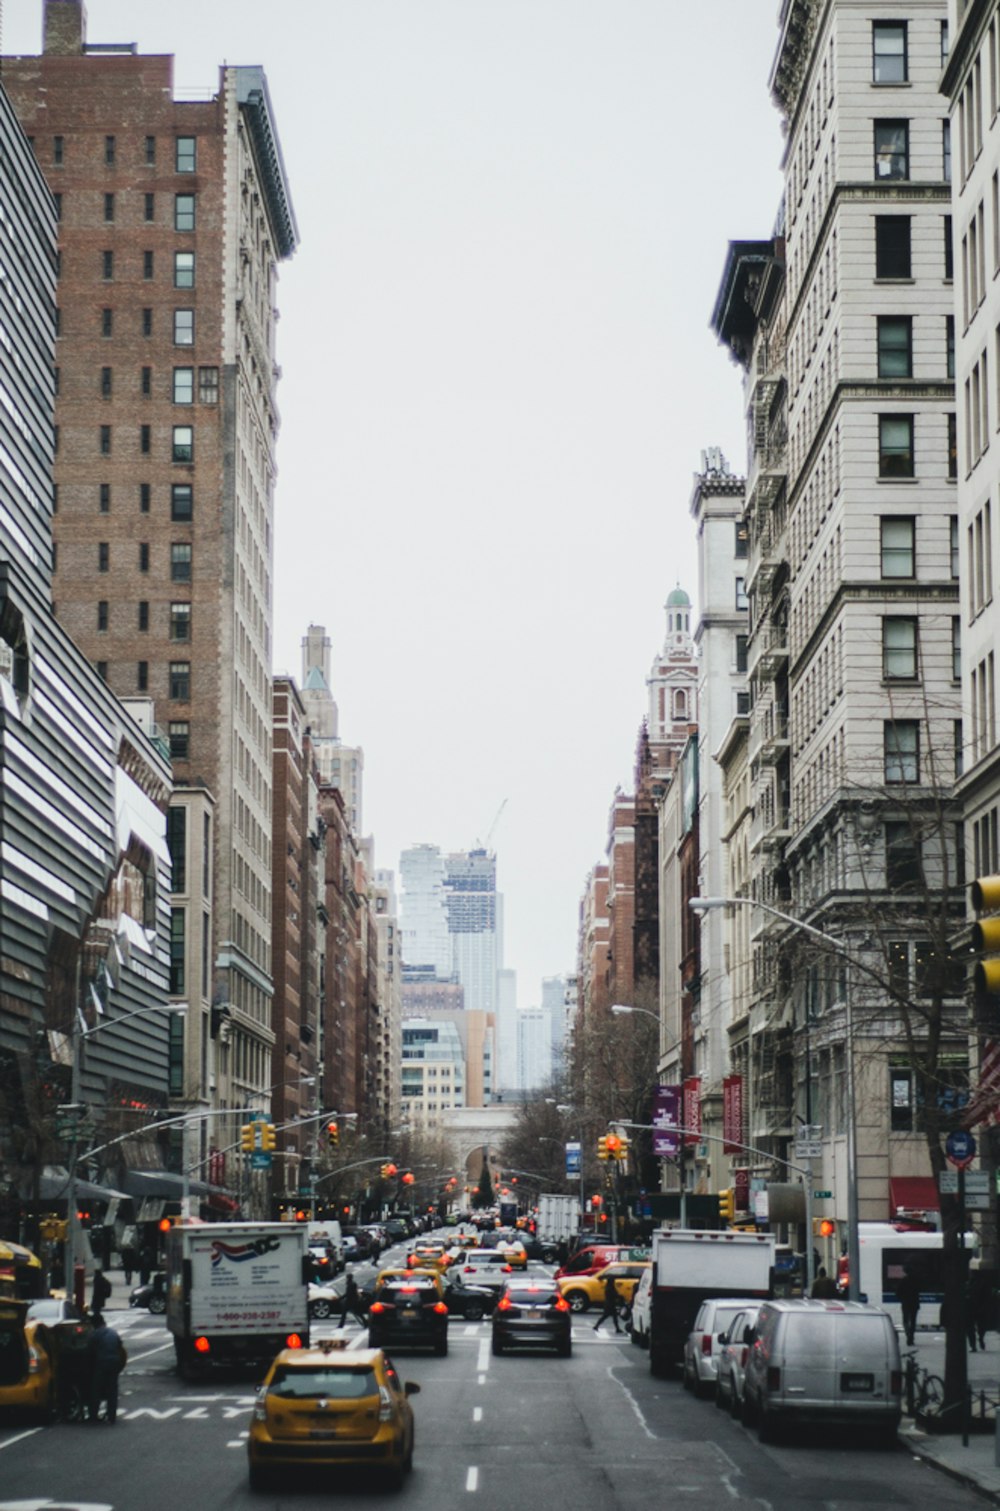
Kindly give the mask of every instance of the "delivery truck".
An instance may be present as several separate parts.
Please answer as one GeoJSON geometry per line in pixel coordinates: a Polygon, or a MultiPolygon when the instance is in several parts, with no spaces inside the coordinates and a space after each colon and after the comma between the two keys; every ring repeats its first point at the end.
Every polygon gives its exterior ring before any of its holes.
{"type": "Polygon", "coordinates": [[[167,1247],[166,1304],[167,1327],[173,1336],[178,1374],[187,1379],[199,1378],[217,1368],[267,1367],[281,1349],[309,1344],[308,1286],[309,1262],[306,1224],[235,1222],[230,1223],[178,1224],[169,1232],[167,1247]]]}
{"type": "Polygon", "coordinates": [[[567,1254],[569,1244],[576,1235],[580,1224],[580,1204],[577,1196],[553,1193],[542,1193],[538,1198],[537,1236],[542,1246],[554,1255],[558,1252],[560,1245],[567,1245],[563,1252],[567,1254]]]}
{"type": "Polygon", "coordinates": [[[771,1295],[776,1246],[775,1235],[724,1231],[700,1231],[665,1227],[652,1235],[652,1272],[649,1335],[650,1372],[658,1377],[682,1366],[684,1346],[702,1302],[711,1298],[741,1297],[763,1300],[771,1295]]]}

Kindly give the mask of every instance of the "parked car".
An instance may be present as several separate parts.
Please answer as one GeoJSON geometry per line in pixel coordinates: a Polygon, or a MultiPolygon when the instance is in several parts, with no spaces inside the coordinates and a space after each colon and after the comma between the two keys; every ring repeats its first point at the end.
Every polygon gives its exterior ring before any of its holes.
{"type": "Polygon", "coordinates": [[[746,1364],[744,1420],[757,1424],[761,1440],[771,1440],[782,1426],[795,1422],[839,1423],[873,1428],[894,1445],[901,1414],[902,1377],[897,1332],[890,1315],[880,1307],[857,1302],[803,1299],[764,1302],[758,1317],[756,1337],[746,1364]]]}
{"type": "Polygon", "coordinates": [[[724,1333],[720,1335],[715,1404],[721,1409],[728,1407],[734,1417],[742,1417],[746,1363],[756,1335],[755,1328],[760,1308],[759,1304],[752,1304],[735,1313],[724,1333]]]}
{"type": "Polygon", "coordinates": [[[645,1267],[633,1293],[628,1328],[631,1342],[636,1345],[648,1349],[649,1345],[653,1274],[652,1263],[645,1267]]]}
{"type": "Polygon", "coordinates": [[[446,1356],[448,1351],[448,1308],[443,1297],[443,1286],[439,1278],[427,1271],[414,1271],[387,1279],[379,1287],[376,1298],[368,1308],[368,1339],[370,1347],[430,1346],[438,1356],[446,1356]]]}
{"type": "Polygon", "coordinates": [[[721,1334],[728,1328],[736,1313],[744,1309],[747,1304],[746,1298],[717,1298],[701,1302],[694,1325],[684,1345],[683,1360],[683,1381],[685,1388],[700,1396],[713,1394],[716,1387],[721,1334]]]}
{"type": "Polygon", "coordinates": [[[547,1278],[532,1279],[511,1277],[502,1288],[492,1317],[492,1353],[500,1356],[508,1347],[553,1347],[562,1357],[570,1357],[572,1350],[571,1309],[554,1282],[547,1278]]]}
{"type": "Polygon", "coordinates": [[[256,1395],[248,1437],[249,1482],[253,1490],[267,1489],[278,1474],[284,1488],[301,1472],[322,1469],[335,1473],[346,1467],[373,1470],[397,1489],[412,1466],[415,1424],[408,1398],[419,1391],[418,1384],[401,1382],[392,1363],[382,1350],[347,1351],[342,1340],[326,1340],[317,1348],[284,1350],[277,1355],[256,1395]]]}
{"type": "Polygon", "coordinates": [[[132,1308],[145,1308],[155,1315],[163,1315],[166,1310],[166,1276],[164,1272],[156,1272],[148,1283],[134,1287],[130,1293],[129,1304],[132,1308]]]}

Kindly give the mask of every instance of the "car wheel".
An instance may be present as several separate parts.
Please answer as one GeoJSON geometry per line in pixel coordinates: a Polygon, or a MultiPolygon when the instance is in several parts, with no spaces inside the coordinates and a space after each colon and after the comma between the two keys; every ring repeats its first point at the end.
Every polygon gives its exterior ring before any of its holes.
{"type": "Polygon", "coordinates": [[[161,1295],[153,1295],[148,1302],[148,1309],[151,1314],[156,1315],[163,1315],[166,1310],[166,1299],[161,1295]]]}
{"type": "Polygon", "coordinates": [[[492,1338],[492,1354],[495,1356],[500,1356],[503,1352],[503,1344],[501,1340],[495,1336],[492,1338]]]}
{"type": "Polygon", "coordinates": [[[412,1472],[415,1442],[415,1432],[411,1434],[408,1450],[404,1458],[403,1463],[404,1472],[408,1474],[412,1472]]]}
{"type": "Polygon", "coordinates": [[[476,1322],[482,1320],[484,1313],[484,1308],[482,1304],[478,1302],[468,1304],[465,1313],[466,1320],[476,1322]]]}
{"type": "Polygon", "coordinates": [[[325,1319],[330,1317],[332,1309],[329,1300],[325,1298],[317,1298],[311,1305],[311,1315],[317,1319],[325,1319]]]}
{"type": "Polygon", "coordinates": [[[569,1304],[572,1312],[577,1314],[584,1313],[588,1310],[590,1305],[589,1298],[585,1292],[573,1290],[565,1294],[565,1298],[569,1304]]]}

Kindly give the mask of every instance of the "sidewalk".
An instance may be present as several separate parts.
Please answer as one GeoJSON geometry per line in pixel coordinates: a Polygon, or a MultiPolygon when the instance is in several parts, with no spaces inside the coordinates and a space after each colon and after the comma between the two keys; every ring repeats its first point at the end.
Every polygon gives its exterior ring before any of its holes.
{"type": "MultiPolygon", "coordinates": [[[[1000,1506],[1000,1468],[997,1464],[998,1440],[993,1432],[970,1432],[967,1446],[963,1446],[961,1433],[942,1435],[922,1432],[910,1418],[904,1415],[899,1436],[901,1446],[953,1477],[970,1484],[1000,1506]]],[[[1000,1336],[992,1332],[987,1334],[986,1350],[967,1354],[969,1383],[974,1395],[981,1390],[993,1401],[1000,1399],[1000,1336]]],[[[943,1378],[945,1358],[944,1333],[937,1331],[922,1331],[918,1328],[916,1335],[916,1352],[920,1368],[943,1378]]]]}

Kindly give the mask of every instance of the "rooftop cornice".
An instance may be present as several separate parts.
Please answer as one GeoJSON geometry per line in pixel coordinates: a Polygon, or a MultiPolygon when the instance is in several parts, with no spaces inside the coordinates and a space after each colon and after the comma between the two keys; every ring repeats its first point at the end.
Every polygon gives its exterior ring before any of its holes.
{"type": "Polygon", "coordinates": [[[234,69],[237,101],[246,118],[265,194],[279,258],[290,257],[298,245],[299,236],[264,71],[261,66],[239,66],[234,69]]]}

